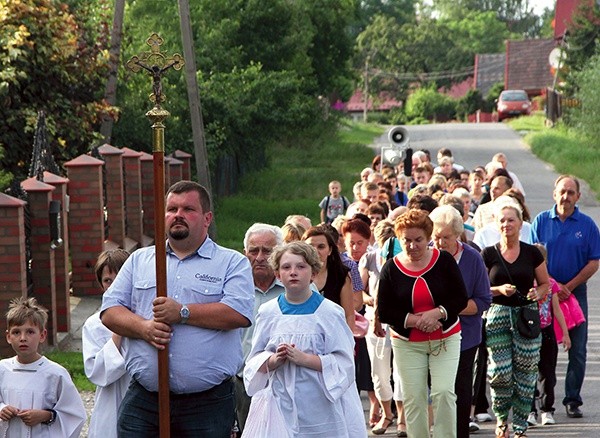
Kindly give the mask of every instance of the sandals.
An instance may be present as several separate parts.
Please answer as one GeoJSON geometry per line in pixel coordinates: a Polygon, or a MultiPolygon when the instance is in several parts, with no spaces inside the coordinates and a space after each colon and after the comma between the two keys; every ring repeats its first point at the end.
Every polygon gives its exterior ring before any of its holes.
{"type": "Polygon", "coordinates": [[[384,434],[387,430],[389,426],[393,425],[394,418],[390,418],[386,417],[382,419],[383,421],[381,426],[379,427],[374,427],[371,431],[372,433],[376,435],[380,435],[384,434]]]}
{"type": "Polygon", "coordinates": [[[377,424],[381,419],[381,414],[377,413],[378,412],[375,412],[371,413],[369,421],[369,427],[374,428],[377,424]]]}
{"type": "Polygon", "coordinates": [[[507,423],[497,424],[495,431],[496,438],[509,438],[509,434],[508,425],[507,423]]]}
{"type": "Polygon", "coordinates": [[[397,433],[397,437],[407,437],[406,426],[404,423],[398,423],[397,426],[398,426],[397,433]]]}

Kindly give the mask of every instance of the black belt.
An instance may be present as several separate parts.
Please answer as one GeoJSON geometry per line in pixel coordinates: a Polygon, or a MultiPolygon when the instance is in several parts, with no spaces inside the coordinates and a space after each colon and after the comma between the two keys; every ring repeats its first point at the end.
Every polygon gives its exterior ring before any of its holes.
{"type": "MultiPolygon", "coordinates": [[[[191,393],[175,393],[169,390],[169,397],[174,400],[181,400],[192,399],[208,395],[212,392],[228,384],[233,384],[233,377],[229,377],[219,384],[212,387],[204,391],[191,393]]],[[[137,386],[145,391],[149,393],[158,395],[158,392],[148,390],[136,380],[132,378],[131,386],[137,386]]]]}

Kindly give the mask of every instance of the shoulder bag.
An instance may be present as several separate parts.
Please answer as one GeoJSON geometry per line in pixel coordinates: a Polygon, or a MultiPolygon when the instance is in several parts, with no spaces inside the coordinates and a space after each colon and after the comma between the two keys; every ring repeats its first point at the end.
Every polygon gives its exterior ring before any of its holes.
{"type": "MultiPolygon", "coordinates": [[[[527,306],[521,306],[519,309],[516,325],[521,336],[528,339],[535,339],[541,334],[541,324],[539,312],[539,309],[535,309],[527,306]]],[[[498,254],[499,259],[508,275],[511,284],[514,284],[512,277],[502,257],[497,245],[494,246],[498,254]]],[[[516,293],[522,298],[527,298],[518,288],[516,293]]]]}

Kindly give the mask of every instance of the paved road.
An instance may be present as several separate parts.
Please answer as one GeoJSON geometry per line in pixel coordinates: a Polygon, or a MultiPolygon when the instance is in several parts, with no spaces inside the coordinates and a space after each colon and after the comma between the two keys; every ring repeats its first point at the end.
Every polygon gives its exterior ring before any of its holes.
{"type": "MultiPolygon", "coordinates": [[[[439,148],[448,146],[452,151],[456,162],[471,170],[477,165],[485,165],[496,152],[504,152],[508,159],[508,168],[517,174],[526,191],[526,202],[533,216],[542,211],[551,207],[553,182],[558,175],[551,166],[536,158],[521,139],[520,135],[504,124],[455,124],[408,126],[410,145],[414,150],[425,148],[429,149],[434,159],[439,148]]],[[[564,394],[564,378],[567,356],[564,352],[559,352],[557,373],[558,381],[556,389],[556,425],[531,428],[528,432],[529,437],[560,437],[593,438],[600,437],[600,272],[588,282],[589,309],[590,315],[588,353],[586,378],[582,392],[584,417],[580,419],[568,419],[561,405],[561,401],[564,394]]],[[[581,199],[579,205],[583,212],[593,217],[600,224],[600,205],[587,185],[583,183],[581,199]]],[[[481,430],[472,436],[494,436],[494,423],[484,423],[481,430]]],[[[374,148],[387,141],[387,136],[375,141],[374,148]]],[[[384,436],[395,436],[395,428],[391,427],[384,436]]]]}

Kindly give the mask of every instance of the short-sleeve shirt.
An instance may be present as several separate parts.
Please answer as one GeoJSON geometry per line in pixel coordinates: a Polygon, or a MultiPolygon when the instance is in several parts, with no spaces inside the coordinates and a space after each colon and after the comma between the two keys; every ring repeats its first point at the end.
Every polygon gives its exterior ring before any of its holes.
{"type": "Polygon", "coordinates": [[[531,304],[531,301],[527,300],[526,296],[530,288],[533,288],[535,277],[535,269],[543,263],[544,259],[539,249],[534,246],[520,241],[520,251],[518,257],[514,262],[510,263],[503,258],[504,264],[503,266],[497,246],[486,247],[482,253],[485,265],[487,266],[491,286],[499,286],[505,284],[514,284],[520,293],[516,293],[509,297],[502,295],[493,296],[492,301],[494,304],[498,304],[515,307],[531,304]]]}
{"type": "MultiPolygon", "coordinates": [[[[194,304],[223,303],[253,322],[254,285],[250,263],[247,258],[238,252],[219,246],[208,237],[197,251],[184,259],[179,259],[167,245],[167,295],[182,304],[194,304]]],[[[199,327],[188,324],[173,324],[171,340],[169,346],[169,386],[174,393],[193,393],[208,390],[236,374],[243,362],[241,329],[221,330],[199,327]]],[[[155,246],[138,249],[127,259],[110,288],[104,293],[101,312],[111,307],[122,306],[147,319],[153,318],[152,303],[156,296],[155,246]]],[[[128,338],[127,368],[130,375],[149,391],[158,391],[158,370],[155,347],[141,339],[128,338]]]]}
{"type": "Polygon", "coordinates": [[[564,284],[568,282],[573,278],[586,266],[589,261],[600,259],[600,236],[598,228],[593,219],[582,213],[576,206],[574,213],[563,222],[559,218],[555,206],[551,209],[541,213],[534,219],[531,232],[533,241],[541,243],[546,246],[548,257],[548,272],[557,281],[564,284]]]}
{"type": "Polygon", "coordinates": [[[326,218],[329,223],[333,221],[336,217],[345,213],[345,210],[349,204],[348,200],[345,197],[341,196],[337,198],[334,198],[330,196],[325,196],[319,204],[319,206],[322,210],[326,210],[326,218]]]}

